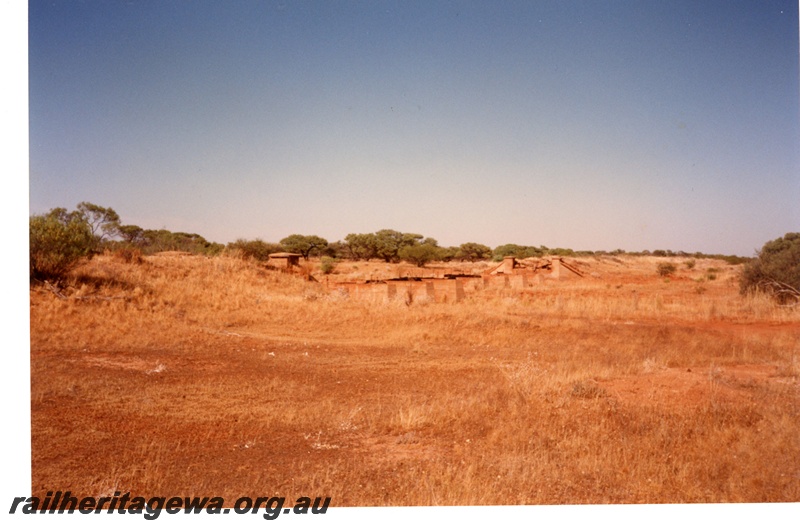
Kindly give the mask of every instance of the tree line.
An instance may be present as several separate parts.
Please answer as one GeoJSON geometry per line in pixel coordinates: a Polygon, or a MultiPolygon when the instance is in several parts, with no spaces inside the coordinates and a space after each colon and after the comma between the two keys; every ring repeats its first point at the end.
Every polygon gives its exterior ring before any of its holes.
{"type": "Polygon", "coordinates": [[[148,229],[122,222],[119,216],[113,209],[82,201],[73,211],[57,207],[44,214],[30,216],[30,280],[59,281],[82,260],[103,251],[134,252],[146,255],[164,251],[180,251],[210,256],[226,252],[245,258],[267,261],[270,254],[278,252],[297,253],[307,260],[311,257],[319,257],[325,260],[382,260],[388,263],[408,262],[421,267],[431,262],[503,260],[508,255],[520,259],[546,256],[642,255],[723,259],[732,264],[747,263],[740,281],[742,293],[770,289],[783,301],[793,298],[800,287],[800,234],[791,233],[765,244],[756,259],[665,250],[630,252],[619,249],[612,251],[575,251],[571,249],[507,244],[493,248],[479,243],[469,242],[456,246],[440,246],[435,238],[385,228],[372,233],[350,233],[343,240],[332,242],[316,235],[292,234],[273,244],[259,239],[240,239],[226,245],[210,242],[198,234],[148,229]]]}
{"type": "Polygon", "coordinates": [[[120,217],[113,209],[82,201],[73,212],[59,206],[44,214],[31,216],[29,222],[30,279],[44,281],[56,281],[61,279],[83,259],[91,258],[95,254],[108,250],[134,250],[142,254],[152,254],[157,252],[174,250],[209,255],[219,254],[226,246],[208,241],[200,235],[166,230],[144,229],[138,226],[122,224],[120,217]]]}

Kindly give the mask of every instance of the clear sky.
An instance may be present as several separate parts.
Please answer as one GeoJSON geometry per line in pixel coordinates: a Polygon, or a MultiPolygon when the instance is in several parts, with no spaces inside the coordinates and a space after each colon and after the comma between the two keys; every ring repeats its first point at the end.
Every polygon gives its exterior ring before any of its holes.
{"type": "Polygon", "coordinates": [[[751,255],[766,241],[800,229],[800,115],[798,111],[798,5],[797,1],[401,1],[182,1],[30,0],[29,11],[30,213],[87,201],[114,208],[127,224],[197,233],[222,244],[241,238],[277,241],[291,233],[316,234],[334,242],[353,232],[371,232],[386,228],[436,237],[443,246],[475,241],[491,246],[512,243],[593,250],[665,249],[751,255]]]}

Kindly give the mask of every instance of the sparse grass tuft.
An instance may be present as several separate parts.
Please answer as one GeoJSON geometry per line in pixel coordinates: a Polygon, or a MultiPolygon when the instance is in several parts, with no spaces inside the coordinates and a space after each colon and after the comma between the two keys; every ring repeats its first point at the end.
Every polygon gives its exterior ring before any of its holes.
{"type": "Polygon", "coordinates": [[[675,265],[671,263],[662,263],[657,264],[657,273],[663,277],[667,277],[675,273],[677,269],[675,265]]]}
{"type": "Polygon", "coordinates": [[[584,399],[594,399],[607,396],[607,391],[598,385],[596,381],[590,379],[588,380],[582,380],[577,382],[572,385],[571,394],[572,396],[584,399]]]}

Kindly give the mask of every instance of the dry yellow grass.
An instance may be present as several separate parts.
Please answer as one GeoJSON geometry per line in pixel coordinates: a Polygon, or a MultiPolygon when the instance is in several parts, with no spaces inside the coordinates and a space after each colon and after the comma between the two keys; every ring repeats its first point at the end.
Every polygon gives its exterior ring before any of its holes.
{"type": "MultiPolygon", "coordinates": [[[[470,287],[468,298],[457,304],[420,304],[346,299],[316,284],[230,257],[206,258],[175,254],[149,257],[137,266],[102,255],[75,272],[65,301],[44,290],[31,292],[33,493],[59,489],[92,496],[122,490],[139,494],[249,496],[266,495],[332,495],[334,505],[422,505],[800,501],[800,368],[800,313],[759,297],[741,298],[736,285],[737,268],[714,260],[698,260],[693,270],[681,266],[668,281],[655,275],[657,258],[605,258],[577,260],[587,277],[573,282],[546,282],[522,291],[470,287]]],[[[400,267],[381,263],[340,263],[333,278],[351,280],[400,275],[400,267]]]]}

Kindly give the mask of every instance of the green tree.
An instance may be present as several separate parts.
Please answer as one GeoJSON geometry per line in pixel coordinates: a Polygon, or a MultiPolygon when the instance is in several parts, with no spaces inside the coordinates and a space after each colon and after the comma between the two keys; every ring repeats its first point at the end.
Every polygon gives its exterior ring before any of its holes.
{"type": "Polygon", "coordinates": [[[352,233],[347,235],[343,243],[347,255],[350,259],[359,260],[369,260],[378,257],[377,250],[377,238],[374,233],[362,234],[352,233]]]}
{"type": "Polygon", "coordinates": [[[123,241],[131,245],[140,245],[144,243],[144,229],[136,225],[118,225],[118,232],[123,241]]]}
{"type": "Polygon", "coordinates": [[[422,234],[404,233],[394,230],[384,229],[375,233],[376,241],[376,251],[377,257],[382,259],[388,263],[398,261],[400,249],[406,246],[413,246],[419,244],[423,238],[422,234]]]}
{"type": "Polygon", "coordinates": [[[346,244],[342,241],[336,241],[334,242],[329,242],[327,246],[324,250],[320,251],[322,256],[330,257],[336,259],[342,259],[348,257],[348,250],[346,244]]]}
{"type": "Polygon", "coordinates": [[[492,255],[492,249],[488,246],[472,242],[461,244],[455,258],[465,261],[475,262],[478,261],[491,259],[492,255]]]}
{"type": "Polygon", "coordinates": [[[440,248],[429,243],[422,243],[415,245],[408,245],[401,247],[398,253],[398,258],[410,262],[419,267],[424,267],[428,262],[438,260],[440,248]]]}
{"type": "Polygon", "coordinates": [[[784,236],[768,242],[763,246],[756,259],[746,264],[740,276],[740,290],[743,294],[758,291],[766,292],[774,296],[779,303],[800,302],[800,233],[788,233],[784,236]]]}
{"type": "Polygon", "coordinates": [[[493,251],[492,259],[496,261],[500,261],[505,257],[512,256],[518,259],[522,259],[532,257],[540,257],[549,252],[548,248],[544,246],[539,247],[518,245],[516,244],[506,244],[496,247],[493,251]]]}
{"type": "Polygon", "coordinates": [[[306,261],[311,254],[325,249],[328,245],[327,240],[318,236],[314,235],[309,236],[297,234],[293,234],[288,236],[280,241],[281,246],[289,252],[301,254],[306,261]]]}
{"type": "Polygon", "coordinates": [[[41,280],[60,281],[71,270],[78,265],[82,258],[90,257],[96,248],[97,240],[93,235],[89,226],[81,215],[69,214],[62,208],[57,208],[44,215],[31,216],[29,222],[30,279],[35,280],[41,280]]]}
{"type": "Polygon", "coordinates": [[[460,251],[460,247],[451,246],[449,247],[443,247],[439,249],[439,257],[438,259],[445,262],[449,262],[459,258],[458,257],[460,251]]]}
{"type": "Polygon", "coordinates": [[[90,228],[92,236],[96,238],[99,243],[113,238],[119,235],[120,217],[113,209],[100,206],[87,202],[82,202],[78,204],[76,214],[81,216],[90,228]]]}
{"type": "Polygon", "coordinates": [[[511,256],[517,258],[521,258],[524,251],[524,247],[516,244],[505,244],[499,246],[494,249],[493,254],[493,259],[496,261],[501,261],[504,257],[511,256]]]}

